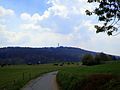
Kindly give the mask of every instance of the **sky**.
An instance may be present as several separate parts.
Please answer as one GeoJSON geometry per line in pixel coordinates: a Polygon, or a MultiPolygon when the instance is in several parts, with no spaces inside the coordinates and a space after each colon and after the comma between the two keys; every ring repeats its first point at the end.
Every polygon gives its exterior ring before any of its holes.
{"type": "Polygon", "coordinates": [[[96,29],[95,31],[94,25],[99,24],[100,26],[100,22],[96,19],[99,19],[95,16],[86,16],[85,11],[86,9],[91,10],[92,10],[97,7],[97,4],[91,4],[87,3],[87,0],[0,0],[0,47],[17,47],[15,46],[24,47],[57,47],[57,46],[59,42],[61,46],[76,47],[84,49],[98,52],[102,52],[115,55],[120,55],[120,35],[114,36],[109,36],[105,33],[102,33],[96,34],[96,29]]]}

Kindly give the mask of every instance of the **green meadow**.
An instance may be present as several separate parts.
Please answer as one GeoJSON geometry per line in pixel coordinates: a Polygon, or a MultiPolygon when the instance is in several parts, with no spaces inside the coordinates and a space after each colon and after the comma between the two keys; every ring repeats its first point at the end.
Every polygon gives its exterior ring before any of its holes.
{"type": "Polygon", "coordinates": [[[23,87],[26,83],[32,79],[33,79],[45,73],[57,70],[60,68],[56,66],[54,66],[51,64],[47,65],[47,64],[45,65],[21,65],[7,66],[0,68],[0,90],[18,90],[23,87]]]}
{"type": "Polygon", "coordinates": [[[57,81],[59,85],[61,90],[120,90],[120,62],[110,62],[110,63],[98,65],[92,66],[82,66],[81,63],[66,63],[62,66],[58,66],[53,64],[33,65],[17,65],[1,67],[0,70],[0,90],[18,90],[20,89],[31,80],[37,77],[49,72],[58,70],[59,71],[57,77],[57,81]],[[96,89],[91,88],[92,87],[100,87],[96,89]]]}
{"type": "Polygon", "coordinates": [[[57,76],[57,80],[60,86],[60,89],[63,90],[120,90],[120,62],[111,62],[109,63],[100,65],[90,66],[86,66],[72,67],[68,67],[64,68],[61,70],[59,72],[57,76]]]}
{"type": "Polygon", "coordinates": [[[47,64],[33,65],[15,65],[0,67],[0,90],[18,90],[20,89],[31,80],[40,76],[46,73],[53,71],[59,70],[63,68],[70,67],[75,67],[79,65],[75,64],[69,64],[67,63],[62,66],[60,66],[60,62],[58,65],[51,64],[47,64]]]}

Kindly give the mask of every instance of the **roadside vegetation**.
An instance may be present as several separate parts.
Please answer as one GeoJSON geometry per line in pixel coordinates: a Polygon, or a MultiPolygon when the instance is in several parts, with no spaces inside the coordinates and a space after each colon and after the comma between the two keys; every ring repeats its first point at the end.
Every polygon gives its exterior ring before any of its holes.
{"type": "Polygon", "coordinates": [[[57,80],[60,86],[60,89],[63,90],[120,90],[120,62],[118,61],[113,61],[115,62],[110,62],[105,64],[90,66],[84,66],[72,67],[68,67],[64,68],[61,70],[59,72],[57,76],[57,80]]]}

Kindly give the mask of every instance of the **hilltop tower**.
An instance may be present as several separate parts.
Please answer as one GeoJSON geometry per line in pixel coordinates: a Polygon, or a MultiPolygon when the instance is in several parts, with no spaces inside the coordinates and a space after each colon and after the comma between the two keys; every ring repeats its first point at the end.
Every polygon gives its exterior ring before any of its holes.
{"type": "Polygon", "coordinates": [[[59,42],[58,44],[58,48],[60,46],[59,42]]]}

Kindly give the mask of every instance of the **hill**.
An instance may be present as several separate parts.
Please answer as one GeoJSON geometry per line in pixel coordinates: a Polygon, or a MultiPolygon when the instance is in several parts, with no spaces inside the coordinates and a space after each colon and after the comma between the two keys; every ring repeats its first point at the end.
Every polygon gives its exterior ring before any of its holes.
{"type": "Polygon", "coordinates": [[[33,64],[46,63],[61,62],[76,62],[80,61],[82,57],[86,54],[91,53],[89,54],[95,55],[96,53],[97,52],[88,51],[83,49],[71,47],[51,47],[37,48],[21,47],[8,47],[4,48],[0,48],[0,63],[3,64],[3,63],[6,64],[33,64]]]}

